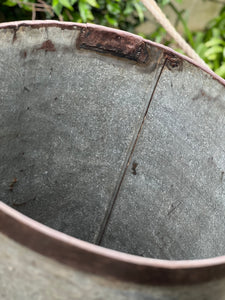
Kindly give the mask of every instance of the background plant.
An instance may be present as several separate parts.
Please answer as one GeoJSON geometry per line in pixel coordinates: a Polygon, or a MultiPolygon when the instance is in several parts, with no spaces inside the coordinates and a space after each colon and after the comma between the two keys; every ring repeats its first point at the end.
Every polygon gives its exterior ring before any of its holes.
{"type": "MultiPolygon", "coordinates": [[[[185,10],[180,9],[170,1],[165,0],[165,2],[168,6],[176,15],[176,19],[175,26],[182,25],[184,37],[187,41],[198,54],[208,65],[211,69],[221,77],[225,78],[225,2],[219,2],[224,4],[217,17],[213,18],[205,27],[202,31],[195,32],[190,30],[187,24],[187,16],[185,16],[185,10]]],[[[150,35],[145,37],[175,48],[176,48],[176,43],[168,35],[165,29],[160,26],[158,26],[154,32],[150,35]]],[[[218,2],[218,0],[209,0],[207,1],[218,2]]],[[[182,52],[180,49],[176,49],[177,51],[182,52]]]]}
{"type": "Polygon", "coordinates": [[[144,7],[139,0],[126,0],[128,1],[118,0],[113,1],[107,0],[49,0],[45,1],[41,0],[6,0],[1,6],[2,13],[0,16],[0,21],[7,21],[24,19],[25,16],[28,19],[57,19],[66,21],[81,22],[89,22],[117,28],[133,32],[136,26],[137,26],[144,21],[144,7]]]}
{"type": "Polygon", "coordinates": [[[193,34],[194,43],[194,47],[196,51],[205,61],[209,66],[212,69],[219,75],[225,78],[225,3],[218,16],[210,21],[205,28],[204,32],[197,32],[193,34]]]}
{"type": "MultiPolygon", "coordinates": [[[[140,0],[84,0],[45,0],[47,1],[39,0],[7,0],[2,2],[1,9],[0,22],[24,19],[25,16],[28,19],[57,19],[66,21],[81,22],[92,22],[106,26],[115,27],[127,31],[134,32],[135,28],[144,21],[144,13],[145,9],[140,0]]],[[[157,0],[158,3],[163,6],[167,5],[172,1],[168,0],[157,0]]],[[[177,2],[181,2],[183,0],[176,0],[177,2]]]]}

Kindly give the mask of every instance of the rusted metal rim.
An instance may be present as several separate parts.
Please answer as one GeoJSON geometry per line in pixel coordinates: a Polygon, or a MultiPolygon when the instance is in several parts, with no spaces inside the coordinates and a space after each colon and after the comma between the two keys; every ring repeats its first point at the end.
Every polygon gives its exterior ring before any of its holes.
{"type": "MultiPolygon", "coordinates": [[[[37,222],[29,218],[0,202],[0,231],[13,240],[43,255],[56,260],[64,264],[76,269],[106,277],[143,284],[161,285],[172,285],[195,284],[225,277],[225,256],[199,260],[181,261],[173,261],[145,258],[127,254],[103,248],[77,239],[52,229],[37,222]]],[[[106,28],[101,26],[52,21],[22,21],[20,22],[4,23],[0,24],[0,29],[12,29],[15,33],[22,26],[29,26],[33,28],[48,27],[60,27],[61,29],[80,30],[82,35],[86,30],[94,34],[110,33],[114,35],[119,36],[123,39],[123,46],[128,42],[128,47],[121,48],[121,42],[115,43],[113,51],[106,42],[105,48],[101,48],[99,52],[107,51],[110,54],[114,55],[116,49],[118,54],[123,57],[145,64],[147,59],[145,48],[146,45],[157,47],[163,50],[166,55],[172,55],[189,62],[209,73],[213,79],[217,80],[225,86],[225,81],[214,73],[197,64],[192,60],[164,46],[145,40],[140,37],[118,30],[106,28]],[[138,51],[132,51],[137,48],[138,44],[138,51]]],[[[97,52],[96,45],[87,40],[88,46],[93,47],[97,52]]],[[[82,46],[79,40],[79,47],[87,49],[87,45],[82,41],[82,46]]]]}
{"type": "Polygon", "coordinates": [[[102,276],[119,280],[143,284],[162,285],[184,285],[197,284],[221,278],[225,276],[225,256],[199,260],[181,261],[174,261],[146,258],[128,254],[108,249],[74,238],[44,225],[31,219],[11,208],[2,202],[0,202],[0,231],[13,240],[45,256],[53,259],[73,268],[86,272],[102,276]]]}
{"type": "MultiPolygon", "coordinates": [[[[80,37],[78,39],[78,43],[79,47],[86,49],[90,49],[94,50],[98,52],[104,52],[104,49],[98,48],[98,42],[94,46],[91,40],[87,39],[87,45],[81,45],[80,38],[86,32],[87,36],[91,34],[98,39],[100,34],[100,39],[104,39],[111,43],[116,40],[116,36],[117,37],[122,39],[113,44],[114,52],[116,51],[118,55],[124,57],[129,56],[131,51],[131,56],[135,50],[136,54],[134,58],[131,58],[138,62],[145,63],[146,58],[145,53],[147,45],[156,47],[164,51],[165,56],[170,55],[181,59],[187,61],[201,69],[211,75],[213,79],[218,81],[225,86],[225,80],[206,67],[201,65],[188,57],[177,52],[170,48],[160,44],[144,39],[141,37],[124,31],[93,24],[86,24],[70,22],[62,22],[50,20],[37,20],[35,21],[20,21],[0,23],[0,29],[10,29],[14,30],[15,36],[17,30],[21,27],[41,28],[52,27],[57,27],[63,30],[65,29],[72,30],[76,29],[81,31],[80,37]]],[[[107,41],[105,46],[109,48],[107,41]]],[[[110,49],[106,49],[110,54],[110,49]]]]}

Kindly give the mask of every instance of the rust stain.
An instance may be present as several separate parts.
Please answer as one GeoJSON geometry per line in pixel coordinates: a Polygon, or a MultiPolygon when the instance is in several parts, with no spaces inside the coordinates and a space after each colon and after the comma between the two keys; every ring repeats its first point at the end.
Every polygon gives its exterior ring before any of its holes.
{"type": "Polygon", "coordinates": [[[195,101],[199,99],[209,101],[215,101],[217,100],[217,96],[212,97],[212,96],[208,94],[202,89],[200,89],[196,95],[191,99],[194,101],[195,101]]]}
{"type": "Polygon", "coordinates": [[[13,36],[12,40],[12,44],[16,41],[17,37],[17,29],[14,28],[13,36]]]}
{"type": "Polygon", "coordinates": [[[17,178],[14,178],[9,187],[9,189],[12,193],[13,191],[14,185],[18,182],[17,178]]]}
{"type": "Polygon", "coordinates": [[[222,183],[224,175],[224,171],[221,172],[221,177],[220,178],[222,183]]]}
{"type": "Polygon", "coordinates": [[[171,71],[175,70],[180,71],[184,70],[183,69],[183,63],[182,59],[175,55],[175,54],[165,51],[164,54],[165,59],[166,57],[166,67],[171,71]]]}
{"type": "Polygon", "coordinates": [[[20,202],[13,202],[13,204],[12,205],[17,207],[18,206],[23,206],[27,204],[28,202],[36,200],[36,196],[35,196],[31,199],[26,201],[20,202]]]}
{"type": "Polygon", "coordinates": [[[137,169],[138,163],[134,161],[132,165],[132,174],[135,175],[137,174],[136,167],[137,169]]]}
{"type": "Polygon", "coordinates": [[[26,204],[28,202],[17,203],[15,202],[11,205],[16,206],[22,206],[26,204]]]}
{"type": "Polygon", "coordinates": [[[27,51],[23,50],[20,52],[20,57],[24,59],[27,57],[27,51]]]}
{"type": "Polygon", "coordinates": [[[103,27],[98,28],[96,27],[88,27],[82,28],[79,37],[77,38],[76,47],[79,49],[83,49],[95,51],[100,53],[111,54],[111,55],[131,60],[141,64],[145,64],[149,62],[149,52],[146,44],[143,39],[126,33],[114,30],[110,30],[103,27]]]}
{"type": "Polygon", "coordinates": [[[47,40],[43,42],[41,46],[42,47],[40,47],[35,50],[45,50],[45,52],[52,52],[56,51],[55,47],[51,40],[47,40]]]}

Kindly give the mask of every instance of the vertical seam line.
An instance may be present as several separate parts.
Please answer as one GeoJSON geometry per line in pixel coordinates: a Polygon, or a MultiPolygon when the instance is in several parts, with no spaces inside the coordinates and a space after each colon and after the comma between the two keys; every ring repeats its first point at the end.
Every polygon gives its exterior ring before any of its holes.
{"type": "Polygon", "coordinates": [[[117,189],[115,193],[114,194],[113,198],[110,202],[107,209],[102,223],[97,237],[95,241],[93,242],[97,245],[100,245],[102,241],[105,232],[108,224],[119,193],[122,183],[124,179],[133,154],[138,140],[141,132],[143,128],[150,106],[151,103],[153,98],[159,81],[167,61],[167,57],[163,64],[157,79],[152,93],[148,104],[146,109],[139,129],[130,153],[128,157],[127,163],[125,169],[124,169],[122,177],[118,185],[117,184],[117,189]]]}

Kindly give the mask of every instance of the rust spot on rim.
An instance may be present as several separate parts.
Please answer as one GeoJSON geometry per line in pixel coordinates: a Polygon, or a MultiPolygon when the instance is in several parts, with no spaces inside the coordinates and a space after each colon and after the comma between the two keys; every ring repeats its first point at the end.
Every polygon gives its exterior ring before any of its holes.
{"type": "Polygon", "coordinates": [[[183,69],[183,63],[182,59],[173,53],[165,51],[164,54],[165,59],[166,57],[166,67],[171,71],[175,70],[182,71],[183,69]]]}
{"type": "Polygon", "coordinates": [[[43,42],[41,46],[42,47],[40,47],[35,50],[45,50],[45,52],[49,52],[48,51],[52,52],[56,51],[55,47],[51,40],[47,40],[43,42]]]}
{"type": "Polygon", "coordinates": [[[144,64],[148,63],[149,59],[149,54],[147,46],[143,39],[128,33],[123,32],[102,27],[86,26],[86,28],[82,28],[76,44],[77,48],[80,49],[92,50],[100,53],[104,53],[119,57],[128,59],[134,61],[138,63],[144,64]]]}

